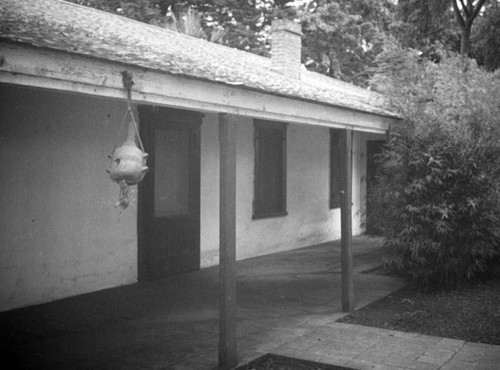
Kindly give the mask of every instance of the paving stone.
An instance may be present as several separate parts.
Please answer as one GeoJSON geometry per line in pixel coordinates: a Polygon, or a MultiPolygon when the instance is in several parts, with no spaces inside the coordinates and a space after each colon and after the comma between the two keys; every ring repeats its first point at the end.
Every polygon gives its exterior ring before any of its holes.
{"type": "Polygon", "coordinates": [[[487,362],[497,363],[500,364],[500,346],[497,346],[497,348],[494,348],[490,351],[488,351],[483,354],[482,361],[487,362]]]}
{"type": "Polygon", "coordinates": [[[441,358],[431,357],[423,355],[423,356],[418,357],[417,361],[421,362],[442,366],[448,361],[448,358],[444,359],[441,358]]]}
{"type": "Polygon", "coordinates": [[[302,338],[302,337],[290,342],[289,342],[284,345],[285,346],[292,349],[303,350],[307,350],[316,345],[320,342],[319,340],[312,338],[302,338]]]}
{"type": "Polygon", "coordinates": [[[416,358],[423,355],[429,348],[425,347],[421,345],[416,345],[405,343],[401,343],[391,348],[393,352],[400,353],[410,357],[412,356],[416,358]]]}
{"type": "Polygon", "coordinates": [[[397,348],[397,346],[401,344],[401,339],[392,336],[388,336],[386,337],[379,337],[377,347],[388,348],[397,348]]]}
{"type": "MultiPolygon", "coordinates": [[[[466,342],[463,347],[465,351],[466,350],[471,350],[486,351],[486,352],[492,349],[492,345],[483,343],[470,342],[466,342]]],[[[500,348],[500,346],[496,346],[494,347],[500,348]]]]}
{"type": "Polygon", "coordinates": [[[443,338],[443,339],[436,343],[436,347],[442,349],[458,350],[463,347],[466,342],[462,340],[443,338]]]}
{"type": "Polygon", "coordinates": [[[396,337],[403,338],[409,338],[414,339],[412,338],[416,338],[421,334],[409,332],[396,332],[395,335],[396,337]]]}
{"type": "Polygon", "coordinates": [[[363,352],[376,346],[379,342],[377,339],[371,338],[358,337],[357,339],[352,342],[346,345],[354,346],[358,351],[363,352]]]}
{"type": "Polygon", "coordinates": [[[386,365],[382,364],[378,364],[373,367],[373,370],[399,370],[403,369],[403,368],[395,366],[386,365]]]}
{"type": "Polygon", "coordinates": [[[359,354],[359,353],[355,351],[334,349],[327,347],[319,347],[321,348],[314,349],[314,348],[310,349],[310,351],[323,356],[334,357],[338,356],[339,357],[347,358],[352,359],[356,358],[359,354]]]}
{"type": "Polygon", "coordinates": [[[440,369],[441,365],[433,364],[431,363],[421,362],[417,360],[418,361],[415,361],[407,367],[408,369],[417,370],[435,370],[440,369]]]}
{"type": "Polygon", "coordinates": [[[291,357],[306,360],[315,361],[319,361],[322,356],[319,354],[314,353],[307,351],[299,351],[295,349],[291,349],[284,347],[283,347],[271,352],[279,355],[291,357]]]}
{"type": "Polygon", "coordinates": [[[442,337],[438,337],[426,335],[420,334],[415,337],[416,338],[420,339],[423,341],[429,344],[433,344],[434,345],[443,339],[442,337]]]}
{"type": "Polygon", "coordinates": [[[300,352],[296,352],[296,355],[292,356],[303,360],[318,362],[320,362],[322,356],[315,353],[313,353],[306,351],[302,351],[300,352]]]}
{"type": "Polygon", "coordinates": [[[441,366],[440,370],[472,370],[476,369],[475,365],[477,364],[475,363],[465,362],[455,361],[451,360],[442,367],[441,366]]]}
{"type": "Polygon", "coordinates": [[[304,334],[303,337],[308,338],[325,339],[329,338],[333,336],[337,336],[339,335],[330,329],[332,328],[326,327],[321,327],[317,328],[313,328],[315,329],[308,328],[308,333],[304,334]]]}
{"type": "Polygon", "coordinates": [[[453,360],[464,362],[476,362],[482,360],[484,356],[484,351],[481,349],[474,349],[469,347],[469,348],[462,347],[453,357],[453,360]]]}
{"type": "Polygon", "coordinates": [[[372,362],[374,361],[370,361],[359,359],[353,359],[344,364],[345,367],[353,368],[359,370],[371,370],[375,368],[375,366],[380,365],[372,362]]]}
{"type": "Polygon", "coordinates": [[[417,359],[418,355],[410,353],[407,353],[403,351],[398,351],[400,352],[394,352],[390,354],[390,355],[383,359],[383,364],[393,366],[406,367],[413,363],[416,359],[417,359]]]}
{"type": "Polygon", "coordinates": [[[384,334],[390,336],[398,338],[414,338],[418,336],[420,335],[418,333],[404,332],[392,330],[386,330],[384,334]]]}
{"type": "Polygon", "coordinates": [[[425,336],[419,335],[416,336],[411,338],[402,339],[398,344],[398,345],[407,343],[408,345],[413,346],[411,347],[416,346],[428,349],[433,348],[435,347],[437,342],[432,339],[428,339],[430,338],[425,336]]]}
{"type": "Polygon", "coordinates": [[[294,348],[290,348],[285,346],[282,346],[272,351],[272,353],[273,353],[284,356],[295,357],[298,352],[299,352],[298,350],[294,348]]]}
{"type": "Polygon", "coordinates": [[[438,357],[447,357],[451,358],[457,351],[450,349],[438,348],[440,347],[435,347],[426,350],[425,355],[429,356],[438,357]]]}
{"type": "MultiPolygon", "coordinates": [[[[271,352],[274,350],[278,349],[278,348],[286,346],[288,343],[292,341],[292,338],[282,337],[277,337],[270,340],[265,341],[261,341],[253,345],[252,348],[254,351],[271,352]]],[[[303,350],[305,348],[298,348],[299,350],[303,350]]]]}
{"type": "Polygon", "coordinates": [[[366,360],[370,360],[372,359],[376,362],[381,362],[386,358],[393,353],[393,352],[392,348],[386,348],[374,347],[364,351],[357,356],[358,359],[366,360]]]}
{"type": "Polygon", "coordinates": [[[498,370],[500,367],[500,365],[497,363],[480,362],[475,365],[474,370],[498,370]]]}
{"type": "Polygon", "coordinates": [[[343,366],[347,363],[353,359],[349,357],[337,356],[320,356],[318,361],[327,364],[335,365],[339,366],[343,366]]]}
{"type": "Polygon", "coordinates": [[[336,350],[342,348],[340,347],[344,345],[344,343],[341,338],[330,338],[319,341],[309,349],[309,350],[313,352],[317,352],[318,350],[322,350],[326,351],[331,350],[336,350]]]}

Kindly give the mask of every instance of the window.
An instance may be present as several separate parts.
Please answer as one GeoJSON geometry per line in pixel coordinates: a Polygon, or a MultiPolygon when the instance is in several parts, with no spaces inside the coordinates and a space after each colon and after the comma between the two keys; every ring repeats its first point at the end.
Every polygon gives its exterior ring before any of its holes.
{"type": "Polygon", "coordinates": [[[341,138],[342,130],[338,129],[330,129],[330,208],[336,208],[340,207],[341,199],[341,151],[340,142],[341,138]]]}
{"type": "Polygon", "coordinates": [[[286,124],[266,121],[255,120],[255,173],[254,194],[253,217],[255,219],[260,218],[282,216],[287,214],[286,209],[286,124]]]}

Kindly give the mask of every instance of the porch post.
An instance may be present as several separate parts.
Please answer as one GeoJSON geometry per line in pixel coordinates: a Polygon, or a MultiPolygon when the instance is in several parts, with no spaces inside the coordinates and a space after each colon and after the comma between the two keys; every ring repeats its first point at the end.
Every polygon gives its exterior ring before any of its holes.
{"type": "Polygon", "coordinates": [[[347,312],[354,311],[353,265],[352,248],[352,130],[349,128],[342,132],[340,143],[342,160],[341,161],[342,177],[341,192],[341,258],[342,280],[342,311],[347,312]]]}
{"type": "Polygon", "coordinates": [[[228,115],[220,112],[219,117],[220,172],[220,265],[219,269],[220,273],[219,280],[220,289],[219,294],[219,365],[221,369],[227,370],[237,366],[236,325],[236,286],[235,265],[236,231],[235,233],[236,220],[236,146],[237,128],[228,115]]]}

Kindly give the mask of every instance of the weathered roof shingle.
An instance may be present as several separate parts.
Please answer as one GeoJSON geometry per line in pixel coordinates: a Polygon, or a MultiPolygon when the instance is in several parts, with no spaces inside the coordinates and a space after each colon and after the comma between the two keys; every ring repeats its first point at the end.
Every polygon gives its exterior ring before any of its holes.
{"type": "Polygon", "coordinates": [[[271,70],[270,59],[205,41],[119,16],[59,0],[0,0],[0,39],[23,43],[43,48],[48,48],[131,65],[173,74],[188,76],[230,85],[237,85],[268,93],[392,117],[397,116],[387,109],[380,95],[337,80],[330,79],[305,70],[301,72],[301,80],[289,78],[271,70]]]}

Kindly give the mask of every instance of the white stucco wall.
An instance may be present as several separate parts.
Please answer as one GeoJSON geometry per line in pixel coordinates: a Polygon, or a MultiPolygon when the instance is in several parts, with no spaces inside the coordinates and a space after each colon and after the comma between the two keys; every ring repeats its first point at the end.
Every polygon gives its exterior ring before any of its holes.
{"type": "MultiPolygon", "coordinates": [[[[115,207],[118,196],[118,187],[105,172],[109,164],[108,155],[112,148],[126,107],[124,103],[106,99],[9,86],[0,84],[0,171],[0,311],[35,304],[137,281],[137,188],[132,186],[130,193],[131,203],[125,211],[115,207]]],[[[232,116],[238,125],[237,160],[237,260],[310,245],[340,238],[340,209],[329,209],[329,128],[290,124],[287,128],[287,216],[252,220],[254,176],[254,127],[252,119],[232,116]]],[[[206,113],[201,128],[201,205],[200,226],[201,268],[218,264],[219,248],[219,156],[218,115],[206,113]]],[[[381,135],[353,133],[353,233],[358,234],[364,230],[364,204],[366,192],[366,140],[381,139],[381,135]]]]}
{"type": "MultiPolygon", "coordinates": [[[[287,216],[252,220],[254,175],[254,128],[252,119],[232,116],[238,125],[237,160],[237,260],[306,246],[340,238],[340,209],[329,209],[329,169],[330,142],[329,127],[314,127],[291,124],[287,127],[287,216]]],[[[207,114],[202,125],[201,222],[201,266],[205,267],[218,264],[218,233],[218,203],[219,199],[218,186],[219,156],[217,115],[207,114]]],[[[366,190],[366,139],[381,139],[381,135],[354,132],[353,140],[353,234],[361,234],[364,230],[364,217],[366,190]]]]}
{"type": "Polygon", "coordinates": [[[201,125],[201,162],[200,187],[201,185],[200,200],[200,264],[202,268],[219,264],[219,161],[218,115],[214,114],[206,114],[201,125]]]}
{"type": "Polygon", "coordinates": [[[118,198],[118,186],[110,180],[105,171],[108,165],[107,156],[112,148],[126,105],[115,101],[53,92],[0,85],[0,205],[0,311],[134,282],[137,276],[136,202],[136,188],[131,189],[131,205],[124,212],[114,206],[118,198]]]}

